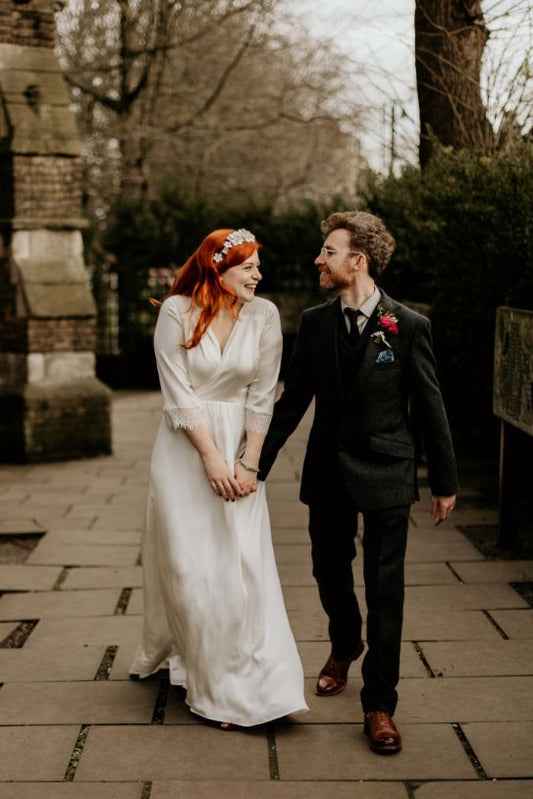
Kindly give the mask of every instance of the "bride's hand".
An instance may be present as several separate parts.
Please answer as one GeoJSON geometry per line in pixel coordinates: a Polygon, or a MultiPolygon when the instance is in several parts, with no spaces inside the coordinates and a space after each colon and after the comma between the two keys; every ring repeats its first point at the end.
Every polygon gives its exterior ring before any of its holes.
{"type": "Polygon", "coordinates": [[[256,491],[257,487],[257,474],[245,469],[237,460],[235,463],[235,476],[242,489],[242,495],[246,496],[256,491]]]}
{"type": "Polygon", "coordinates": [[[231,469],[218,453],[216,455],[212,454],[203,457],[203,463],[206,474],[212,489],[216,495],[228,500],[234,500],[243,495],[242,488],[231,469]]]}

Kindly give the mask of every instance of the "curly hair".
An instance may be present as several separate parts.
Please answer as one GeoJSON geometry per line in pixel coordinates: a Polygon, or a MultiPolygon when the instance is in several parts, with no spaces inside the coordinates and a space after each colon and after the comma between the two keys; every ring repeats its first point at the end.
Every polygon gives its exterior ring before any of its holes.
{"type": "Polygon", "coordinates": [[[335,229],[346,229],[350,235],[350,246],[355,250],[359,250],[367,256],[369,267],[369,275],[376,280],[386,268],[396,245],[395,239],[389,232],[380,218],[369,213],[361,211],[343,211],[334,213],[321,222],[321,229],[324,239],[335,229]]]}

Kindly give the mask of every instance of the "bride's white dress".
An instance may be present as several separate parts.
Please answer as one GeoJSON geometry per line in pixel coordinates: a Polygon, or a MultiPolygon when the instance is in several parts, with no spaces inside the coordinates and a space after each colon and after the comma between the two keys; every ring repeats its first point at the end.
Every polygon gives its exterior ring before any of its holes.
{"type": "Polygon", "coordinates": [[[185,351],[180,345],[188,341],[199,314],[191,309],[191,298],[177,295],[166,299],[160,310],[154,338],[154,344],[165,410],[153,447],[143,548],[145,614],[142,639],[129,672],[144,677],[164,666],[169,666],[171,683],[186,686],[186,700],[192,711],[206,718],[246,726],[263,723],[306,708],[303,690],[303,671],[285,609],[273,551],[264,483],[259,482],[256,493],[229,503],[212,493],[200,457],[183,430],[204,422],[229,465],[243,452],[246,428],[266,432],[271,417],[281,354],[281,335],[278,310],[270,301],[257,297],[243,306],[222,353],[214,333],[208,330],[197,347],[185,351]]]}

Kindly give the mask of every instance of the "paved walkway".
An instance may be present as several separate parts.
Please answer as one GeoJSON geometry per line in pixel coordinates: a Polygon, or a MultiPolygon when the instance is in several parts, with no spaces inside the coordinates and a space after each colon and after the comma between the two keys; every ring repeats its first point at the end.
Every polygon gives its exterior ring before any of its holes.
{"type": "MultiPolygon", "coordinates": [[[[0,467],[1,534],[44,533],[24,563],[0,565],[0,682],[0,799],[225,799],[409,799],[501,799],[533,797],[533,614],[511,583],[533,581],[533,561],[488,561],[451,525],[435,529],[429,524],[427,493],[413,511],[407,560],[406,613],[398,722],[404,737],[404,752],[386,759],[369,752],[362,731],[359,664],[353,667],[348,689],[336,698],[317,698],[312,691],[316,674],[328,654],[326,625],[311,575],[305,508],[297,502],[297,482],[305,441],[307,418],[278,459],[268,489],[276,551],[289,614],[305,668],[310,713],[256,730],[223,733],[188,714],[181,693],[162,680],[128,681],[127,670],[140,629],[142,606],[139,542],[150,447],[160,415],[160,399],[156,393],[120,395],[114,401],[114,454],[110,457],[56,464],[0,467]]],[[[495,523],[494,511],[482,510],[466,488],[453,520],[455,525],[495,523]]],[[[362,577],[356,565],[358,593],[362,577]]]]}

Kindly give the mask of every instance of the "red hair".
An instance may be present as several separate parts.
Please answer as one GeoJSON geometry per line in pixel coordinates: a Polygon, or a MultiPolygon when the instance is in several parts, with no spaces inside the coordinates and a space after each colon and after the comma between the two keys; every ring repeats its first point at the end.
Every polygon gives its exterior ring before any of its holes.
{"type": "Polygon", "coordinates": [[[197,249],[178,271],[167,297],[178,294],[191,297],[194,303],[202,309],[191,340],[182,346],[187,349],[197,346],[213,319],[223,307],[233,312],[237,296],[222,283],[220,277],[228,269],[244,262],[260,248],[258,242],[246,242],[232,246],[219,262],[215,262],[212,257],[221,251],[228,236],[232,233],[234,229],[219,229],[208,234],[197,249]]]}

